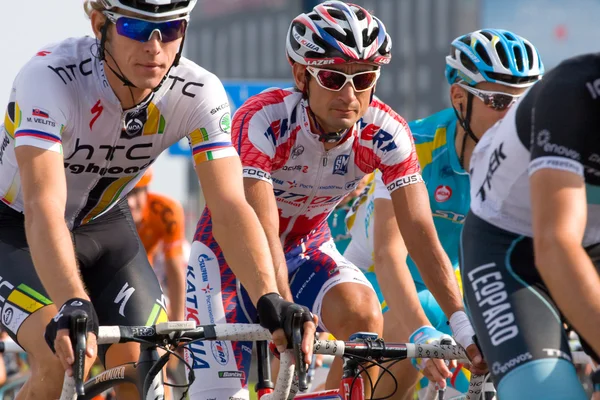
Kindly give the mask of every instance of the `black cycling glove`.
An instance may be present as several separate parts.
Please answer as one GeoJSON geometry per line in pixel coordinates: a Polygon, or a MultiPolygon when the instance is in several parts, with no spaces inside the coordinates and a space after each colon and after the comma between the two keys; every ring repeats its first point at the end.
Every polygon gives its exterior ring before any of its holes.
{"type": "Polygon", "coordinates": [[[57,315],[49,323],[46,328],[44,337],[51,350],[55,353],[54,342],[56,338],[58,330],[65,329],[70,330],[71,326],[71,317],[75,311],[83,311],[87,316],[86,332],[91,332],[98,336],[99,325],[97,315],[93,306],[90,301],[78,298],[73,298],[66,301],[60,309],[57,315]]]}
{"type": "Polygon", "coordinates": [[[257,311],[260,324],[272,333],[278,329],[283,328],[289,344],[291,344],[293,314],[297,313],[303,313],[303,322],[308,322],[313,320],[312,314],[308,308],[304,306],[286,301],[278,293],[269,293],[260,297],[257,303],[257,311]]]}

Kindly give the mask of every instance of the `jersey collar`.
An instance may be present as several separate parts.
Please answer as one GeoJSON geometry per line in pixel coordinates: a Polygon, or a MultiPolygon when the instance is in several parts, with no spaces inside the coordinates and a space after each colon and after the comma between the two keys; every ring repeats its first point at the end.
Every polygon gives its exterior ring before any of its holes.
{"type": "Polygon", "coordinates": [[[460,164],[458,154],[457,154],[455,142],[456,138],[456,128],[458,120],[455,115],[453,115],[447,128],[446,135],[446,144],[449,155],[450,160],[450,164],[452,168],[455,173],[465,175],[469,174],[464,170],[460,164]]]}

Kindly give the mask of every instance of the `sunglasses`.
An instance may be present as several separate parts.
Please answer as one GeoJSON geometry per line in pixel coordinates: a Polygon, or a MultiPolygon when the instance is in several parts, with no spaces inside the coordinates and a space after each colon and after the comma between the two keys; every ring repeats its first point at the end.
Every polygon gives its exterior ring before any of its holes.
{"type": "Polygon", "coordinates": [[[458,85],[481,100],[482,100],[485,105],[497,111],[504,111],[516,102],[523,94],[512,94],[501,92],[483,90],[479,89],[460,83],[458,85]]]}
{"type": "Polygon", "coordinates": [[[308,66],[307,69],[310,74],[315,77],[319,85],[325,89],[333,91],[340,91],[349,81],[356,92],[362,92],[370,89],[374,86],[378,79],[380,74],[380,70],[365,71],[356,73],[351,75],[343,73],[338,71],[318,68],[308,66]]]}
{"type": "Polygon", "coordinates": [[[140,42],[148,42],[155,31],[158,31],[162,42],[170,42],[178,39],[184,36],[187,24],[188,16],[173,20],[156,22],[145,20],[123,15],[114,12],[106,11],[104,13],[111,22],[115,24],[118,34],[140,42]]]}

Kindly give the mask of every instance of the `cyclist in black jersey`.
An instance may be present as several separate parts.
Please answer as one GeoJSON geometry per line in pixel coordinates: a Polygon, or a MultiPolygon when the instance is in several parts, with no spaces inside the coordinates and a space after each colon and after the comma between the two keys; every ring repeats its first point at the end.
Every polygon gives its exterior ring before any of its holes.
{"type": "Polygon", "coordinates": [[[546,75],[507,114],[504,119],[489,130],[477,146],[471,160],[471,210],[466,219],[461,242],[462,259],[461,269],[466,300],[478,338],[501,399],[587,399],[586,395],[576,375],[563,322],[572,326],[586,343],[587,351],[597,360],[600,353],[600,299],[600,276],[600,136],[597,131],[600,124],[600,54],[589,54],[566,60],[546,75]]]}
{"type": "MultiPolygon", "coordinates": [[[[216,76],[181,56],[189,15],[197,0],[86,0],[85,5],[95,37],[72,38],[43,48],[23,67],[15,79],[5,117],[0,128],[0,299],[2,327],[30,354],[31,377],[17,397],[21,399],[57,399],[65,370],[70,373],[73,356],[69,335],[70,317],[78,309],[88,314],[88,332],[97,334],[99,325],[149,325],[166,320],[164,297],[138,236],[125,197],[163,150],[186,136],[191,144],[194,162],[214,223],[213,235],[217,237],[231,267],[256,304],[261,324],[272,331],[280,348],[287,343],[282,328],[296,310],[304,311],[305,327],[303,349],[309,362],[315,328],[310,312],[279,297],[271,253],[256,214],[245,200],[240,159],[231,143],[229,107],[224,87],[216,76]]],[[[138,359],[139,346],[122,344],[98,350],[108,367],[138,359]]],[[[135,386],[122,384],[117,390],[119,399],[139,399],[135,386]]],[[[96,336],[89,334],[87,356],[96,357],[96,336]]]]}

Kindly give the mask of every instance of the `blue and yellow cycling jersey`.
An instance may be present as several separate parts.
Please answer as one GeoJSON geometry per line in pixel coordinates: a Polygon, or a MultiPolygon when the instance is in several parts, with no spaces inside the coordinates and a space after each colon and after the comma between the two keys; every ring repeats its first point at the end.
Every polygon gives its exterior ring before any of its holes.
{"type": "MultiPolygon", "coordinates": [[[[450,108],[425,118],[410,122],[409,126],[413,134],[423,178],[428,190],[430,204],[437,233],[441,243],[455,269],[458,268],[460,236],[464,219],[468,212],[470,204],[470,187],[468,174],[460,164],[455,144],[457,120],[454,110],[450,108]]],[[[416,266],[409,256],[407,262],[416,285],[418,291],[425,288],[422,279],[416,266]]]]}
{"type": "MultiPolygon", "coordinates": [[[[457,119],[453,110],[449,108],[423,119],[416,120],[409,123],[414,139],[422,175],[428,191],[431,210],[438,236],[454,267],[458,269],[458,250],[463,221],[469,209],[469,178],[467,172],[461,167],[455,146],[456,125],[457,119]]],[[[373,237],[373,203],[376,198],[390,198],[387,190],[377,190],[377,185],[385,189],[380,179],[374,181],[375,188],[364,193],[368,196],[367,200],[357,199],[358,207],[354,207],[347,219],[348,228],[353,238],[344,255],[364,271],[372,271],[373,237]]],[[[407,261],[418,291],[424,290],[425,286],[414,262],[409,256],[407,261]]]]}

